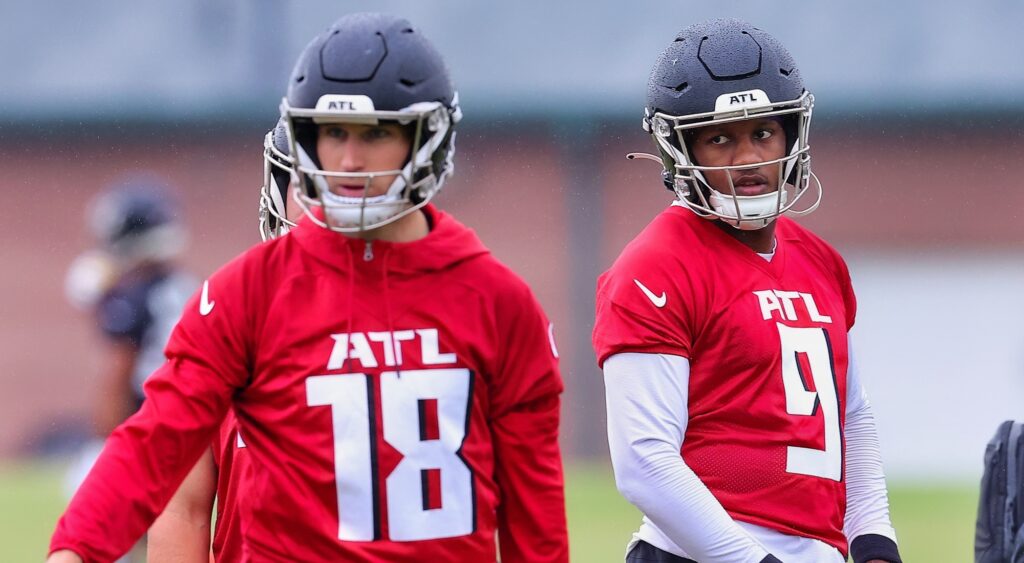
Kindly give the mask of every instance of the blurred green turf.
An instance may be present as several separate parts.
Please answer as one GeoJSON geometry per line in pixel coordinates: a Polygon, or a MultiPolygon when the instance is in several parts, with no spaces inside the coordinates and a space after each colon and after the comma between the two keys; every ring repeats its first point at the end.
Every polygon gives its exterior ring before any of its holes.
{"type": "MultiPolygon", "coordinates": [[[[969,483],[918,485],[904,482],[890,484],[891,514],[895,525],[904,561],[910,563],[961,563],[973,561],[973,539],[978,493],[976,485],[969,483]]],[[[572,466],[567,478],[567,502],[569,514],[571,548],[574,562],[595,563],[622,561],[624,546],[639,523],[640,514],[617,494],[608,468],[598,465],[572,466]]]]}
{"type": "Polygon", "coordinates": [[[16,465],[0,465],[0,561],[42,561],[46,555],[50,537],[55,523],[66,501],[61,491],[61,481],[64,467],[58,465],[38,463],[21,463],[16,465]]]}
{"type": "MultiPolygon", "coordinates": [[[[893,520],[897,528],[904,560],[910,563],[961,563],[972,560],[973,530],[977,499],[976,486],[972,484],[926,485],[897,483],[890,487],[893,520]]],[[[60,493],[61,466],[43,463],[20,463],[0,466],[0,562],[41,561],[45,555],[49,537],[65,501],[60,493]]],[[[625,545],[639,522],[639,513],[617,494],[607,466],[574,464],[567,474],[567,497],[573,562],[596,563],[621,561],[625,545]]]]}

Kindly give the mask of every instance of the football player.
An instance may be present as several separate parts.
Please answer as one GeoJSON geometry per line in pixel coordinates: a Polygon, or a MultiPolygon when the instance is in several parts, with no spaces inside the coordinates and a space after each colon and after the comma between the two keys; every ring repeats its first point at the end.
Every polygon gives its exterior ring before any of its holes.
{"type": "Polygon", "coordinates": [[[251,249],[213,275],[190,302],[167,347],[168,360],[147,383],[147,400],[140,412],[114,432],[96,466],[58,524],[51,545],[51,560],[107,560],[124,551],[146,529],[208,446],[230,407],[236,416],[250,462],[236,496],[246,557],[255,560],[414,561],[487,561],[568,561],[561,459],[557,440],[561,381],[545,316],[526,284],[493,257],[472,231],[429,203],[452,172],[454,128],[462,113],[442,59],[422,34],[403,19],[376,13],[343,17],[309,44],[297,62],[281,107],[298,178],[298,202],[305,216],[288,234],[251,249]]]}
{"type": "Polygon", "coordinates": [[[97,409],[95,429],[98,436],[105,437],[118,425],[138,409],[144,398],[142,383],[163,361],[163,349],[189,295],[195,290],[196,282],[175,263],[185,245],[186,235],[177,205],[163,181],[149,174],[139,174],[124,179],[97,197],[89,207],[88,224],[98,246],[78,256],[71,264],[65,282],[66,295],[72,304],[93,314],[108,346],[106,369],[100,388],[101,403],[97,409]]]}
{"type": "Polygon", "coordinates": [[[605,377],[610,449],[618,490],[644,513],[643,523],[627,549],[627,562],[836,562],[899,562],[872,411],[857,373],[848,337],[856,315],[856,302],[845,262],[831,246],[782,214],[811,212],[819,201],[822,187],[811,171],[808,137],[813,101],[789,52],[768,33],[738,20],[714,20],[684,28],[660,55],[650,76],[644,125],[655,141],[659,156],[645,155],[664,165],[664,180],[676,199],[632,241],[598,282],[594,346],[605,377]]]}
{"type": "Polygon", "coordinates": [[[150,174],[138,174],[122,180],[98,196],[89,207],[88,222],[97,247],[79,255],[71,264],[65,282],[66,295],[73,305],[92,314],[103,336],[103,371],[98,382],[97,402],[94,412],[93,439],[86,443],[65,476],[65,491],[70,499],[93,465],[109,433],[139,408],[144,399],[143,382],[163,361],[163,349],[186,301],[197,285],[195,280],[175,263],[185,244],[186,234],[177,205],[164,181],[150,174]]]}

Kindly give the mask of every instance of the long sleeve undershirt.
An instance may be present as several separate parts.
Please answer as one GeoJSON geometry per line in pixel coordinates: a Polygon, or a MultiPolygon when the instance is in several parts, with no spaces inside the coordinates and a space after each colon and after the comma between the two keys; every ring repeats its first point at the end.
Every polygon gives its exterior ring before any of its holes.
{"type": "MultiPolygon", "coordinates": [[[[619,353],[608,358],[604,364],[609,443],[617,485],[621,493],[645,514],[644,523],[635,537],[667,551],[705,563],[734,563],[759,562],[768,552],[786,561],[844,562],[844,558],[834,547],[814,539],[787,535],[771,529],[733,520],[696,474],[686,465],[680,453],[687,424],[689,361],[684,357],[661,354],[619,353]]],[[[854,363],[851,349],[847,380],[846,437],[846,471],[848,507],[844,529],[850,541],[863,534],[878,534],[896,540],[890,523],[884,476],[873,415],[854,363]]]]}

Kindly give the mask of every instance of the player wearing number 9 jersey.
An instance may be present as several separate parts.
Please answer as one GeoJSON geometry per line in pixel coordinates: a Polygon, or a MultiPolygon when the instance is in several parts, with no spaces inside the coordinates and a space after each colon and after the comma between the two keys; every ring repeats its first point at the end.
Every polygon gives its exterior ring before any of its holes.
{"type": "Polygon", "coordinates": [[[598,281],[594,346],[605,376],[610,448],[618,489],[646,515],[627,551],[627,561],[724,562],[838,562],[899,561],[871,409],[856,373],[848,336],[856,317],[856,301],[845,262],[833,248],[782,213],[806,213],[816,208],[822,188],[810,170],[808,135],[812,101],[788,52],[770,35],[742,21],[716,20],[685,28],[662,54],[651,75],[644,126],[653,136],[660,155],[651,157],[665,166],[664,180],[677,199],[645,228],[598,281]]]}
{"type": "Polygon", "coordinates": [[[428,203],[452,170],[453,128],[461,114],[442,59],[407,21],[375,13],[344,17],[307,47],[293,72],[288,95],[282,103],[304,218],[285,235],[250,250],[215,273],[189,303],[167,349],[168,362],[149,380],[145,407],[113,434],[97,465],[60,521],[51,543],[51,560],[109,561],[128,548],[164,506],[232,409],[246,445],[247,463],[235,495],[244,561],[447,561],[564,562],[568,560],[561,460],[557,439],[561,382],[549,323],[526,284],[493,257],[472,231],[428,203]]]}

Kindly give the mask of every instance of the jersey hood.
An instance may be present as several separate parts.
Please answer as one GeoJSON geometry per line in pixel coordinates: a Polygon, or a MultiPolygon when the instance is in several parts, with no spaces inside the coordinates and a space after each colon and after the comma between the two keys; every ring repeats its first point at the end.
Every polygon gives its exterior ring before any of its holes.
{"type": "Polygon", "coordinates": [[[448,214],[431,205],[422,208],[432,226],[430,233],[422,239],[409,242],[367,241],[363,239],[345,236],[321,227],[304,217],[290,234],[303,249],[335,269],[346,270],[353,262],[353,256],[361,263],[369,256],[371,262],[380,259],[385,263],[388,275],[394,277],[411,276],[448,269],[462,262],[491,253],[473,231],[448,214]]]}

